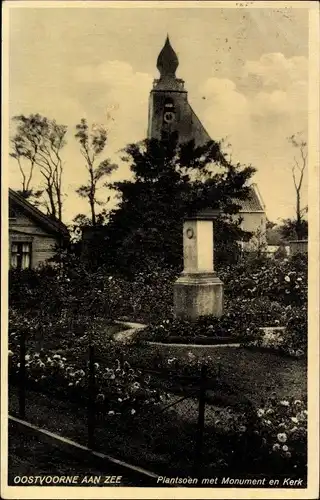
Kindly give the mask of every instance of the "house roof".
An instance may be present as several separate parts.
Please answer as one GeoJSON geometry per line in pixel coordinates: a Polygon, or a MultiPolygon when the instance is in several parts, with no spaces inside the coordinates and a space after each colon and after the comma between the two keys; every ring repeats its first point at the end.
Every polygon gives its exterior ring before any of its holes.
{"type": "Polygon", "coordinates": [[[258,212],[265,213],[265,206],[260,193],[256,184],[251,184],[249,192],[248,197],[244,200],[235,199],[234,201],[241,206],[240,213],[258,212]]]}
{"type": "Polygon", "coordinates": [[[38,222],[40,226],[44,227],[48,232],[56,234],[68,240],[70,236],[67,228],[62,222],[53,219],[41,211],[33,205],[17,192],[10,188],[9,189],[9,201],[11,201],[23,209],[23,211],[29,215],[33,219],[38,222]]]}

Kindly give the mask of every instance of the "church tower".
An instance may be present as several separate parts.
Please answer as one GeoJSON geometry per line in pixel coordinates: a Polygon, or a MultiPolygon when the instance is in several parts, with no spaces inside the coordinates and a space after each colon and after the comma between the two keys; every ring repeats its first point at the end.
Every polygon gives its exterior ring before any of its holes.
{"type": "Polygon", "coordinates": [[[165,139],[173,134],[176,136],[180,143],[187,142],[194,139],[197,146],[205,144],[211,139],[188,102],[188,94],[184,87],[184,81],[176,77],[176,73],[179,63],[177,55],[172,47],[168,36],[157,60],[157,68],[160,74],[160,78],[153,81],[153,88],[150,93],[149,104],[148,131],[148,139],[154,138],[159,140],[165,139]]]}

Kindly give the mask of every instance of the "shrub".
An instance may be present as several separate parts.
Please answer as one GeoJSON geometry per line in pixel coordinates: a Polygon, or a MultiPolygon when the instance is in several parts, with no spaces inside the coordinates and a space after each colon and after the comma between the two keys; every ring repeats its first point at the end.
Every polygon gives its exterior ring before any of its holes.
{"type": "Polygon", "coordinates": [[[298,254],[284,260],[269,259],[261,265],[257,265],[255,261],[251,262],[245,259],[234,266],[227,266],[219,271],[219,276],[225,284],[225,293],[228,299],[247,298],[259,298],[275,300],[285,305],[294,304],[299,305],[306,302],[307,298],[307,256],[298,254]]]}
{"type": "Polygon", "coordinates": [[[172,337],[176,338],[196,340],[203,338],[203,343],[206,343],[206,339],[211,338],[229,337],[231,342],[241,339],[242,344],[258,338],[261,334],[259,328],[263,326],[279,326],[284,318],[285,310],[284,306],[276,302],[259,298],[247,298],[243,299],[239,298],[232,300],[226,300],[225,309],[223,316],[219,318],[211,316],[203,317],[193,322],[173,319],[167,319],[157,324],[151,325],[139,333],[139,340],[169,341],[172,337]]]}
{"type": "Polygon", "coordinates": [[[138,273],[132,281],[121,278],[115,278],[118,288],[117,292],[118,306],[117,311],[119,316],[124,316],[139,321],[150,323],[164,319],[173,315],[173,283],[176,275],[174,271],[170,269],[163,269],[155,268],[148,273],[138,273]]]}
{"type": "Polygon", "coordinates": [[[38,270],[10,271],[10,292],[9,299],[10,307],[34,315],[58,318],[64,316],[71,318],[82,317],[103,317],[112,319],[124,316],[134,320],[150,322],[167,317],[172,316],[173,298],[173,282],[176,274],[173,270],[154,268],[145,274],[139,273],[131,281],[119,276],[111,276],[106,269],[102,267],[95,271],[88,271],[80,260],[72,259],[71,264],[68,260],[60,269],[44,268],[38,270]]]}
{"type": "Polygon", "coordinates": [[[137,274],[130,280],[117,276],[111,276],[103,266],[95,271],[89,271],[78,258],[66,258],[58,269],[44,268],[37,271],[18,272],[13,270],[10,275],[10,306],[21,312],[30,325],[38,318],[38,331],[47,332],[51,329],[59,336],[66,335],[72,336],[75,331],[79,336],[96,324],[97,318],[108,320],[123,318],[144,322],[151,325],[146,331],[140,334],[141,339],[165,341],[170,337],[181,338],[217,337],[228,336],[241,339],[245,344],[253,337],[257,340],[261,335],[258,329],[264,326],[288,326],[285,343],[288,349],[305,349],[307,340],[306,313],[303,309],[307,299],[307,261],[305,256],[299,255],[279,261],[261,256],[242,259],[237,265],[222,268],[219,273],[225,284],[225,309],[222,318],[207,317],[194,323],[173,320],[173,285],[177,272],[169,268],[149,267],[147,272],[137,274]]]}
{"type": "Polygon", "coordinates": [[[299,356],[307,352],[308,330],[308,317],[307,304],[303,304],[299,307],[293,307],[289,306],[286,311],[286,332],[284,338],[284,343],[283,348],[288,352],[299,356]]]}

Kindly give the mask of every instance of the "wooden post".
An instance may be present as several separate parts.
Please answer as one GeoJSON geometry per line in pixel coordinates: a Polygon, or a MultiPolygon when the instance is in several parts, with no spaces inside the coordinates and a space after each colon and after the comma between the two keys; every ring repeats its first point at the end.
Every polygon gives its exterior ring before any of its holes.
{"type": "Polygon", "coordinates": [[[203,440],[204,429],[205,419],[205,402],[207,379],[207,375],[208,367],[204,364],[201,369],[200,381],[199,400],[199,407],[198,420],[196,440],[195,467],[195,471],[199,471],[202,464],[203,440]]]}
{"type": "Polygon", "coordinates": [[[89,349],[89,354],[88,377],[88,409],[87,407],[88,413],[88,446],[90,449],[94,449],[94,441],[95,419],[95,378],[94,355],[94,347],[90,342],[89,349]]]}
{"type": "Polygon", "coordinates": [[[26,388],[26,358],[25,360],[26,354],[26,333],[23,329],[20,335],[20,356],[19,379],[19,414],[20,418],[25,419],[25,410],[26,388]]]}

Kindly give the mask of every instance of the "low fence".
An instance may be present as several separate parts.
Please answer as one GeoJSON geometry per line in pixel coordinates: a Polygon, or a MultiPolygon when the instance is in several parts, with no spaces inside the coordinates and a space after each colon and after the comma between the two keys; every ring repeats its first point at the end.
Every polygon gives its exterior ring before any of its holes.
{"type": "Polygon", "coordinates": [[[199,373],[193,376],[184,376],[168,371],[152,369],[144,371],[144,375],[150,375],[152,391],[164,394],[164,400],[159,404],[145,408],[136,415],[133,409],[122,414],[108,409],[108,396],[113,402],[116,396],[121,401],[121,391],[117,394],[113,392],[105,393],[105,400],[99,400],[97,377],[97,358],[94,345],[89,344],[85,374],[85,383],[80,396],[71,392],[65,394],[54,384],[44,390],[39,380],[35,381],[28,376],[27,361],[30,357],[26,331],[20,334],[18,371],[10,374],[11,387],[15,388],[18,403],[16,407],[19,417],[36,423],[36,405],[48,405],[48,413],[52,412],[52,421],[56,412],[61,411],[60,431],[65,437],[76,438],[93,450],[116,454],[123,459],[132,460],[142,466],[148,467],[160,474],[187,473],[201,474],[203,467],[210,466],[210,461],[215,454],[218,437],[214,433],[214,427],[206,415],[212,407],[212,399],[219,375],[218,369],[215,381],[208,373],[208,368],[205,364],[199,367],[199,373]],[[65,415],[69,410],[68,405],[60,410],[52,402],[52,398],[61,399],[77,407],[77,430],[72,429],[70,425],[63,425],[65,415]],[[46,395],[47,400],[41,398],[41,394],[46,395]],[[78,435],[69,433],[78,432],[78,435]]]}
{"type": "Polygon", "coordinates": [[[303,254],[307,254],[308,252],[308,240],[290,240],[292,241],[288,241],[289,249],[289,255],[291,256],[299,253],[303,254]]]}
{"type": "Polygon", "coordinates": [[[107,353],[111,344],[103,351],[85,337],[80,352],[76,344],[65,355],[71,358],[67,360],[56,352],[63,352],[64,341],[51,352],[45,349],[39,356],[38,345],[27,331],[15,335],[9,365],[9,402],[10,414],[87,447],[97,453],[111,456],[164,477],[186,477],[209,478],[221,476],[240,477],[254,474],[256,478],[277,472],[290,475],[295,464],[295,474],[305,475],[305,448],[302,444],[291,460],[272,454],[273,430],[261,423],[257,410],[241,391],[240,383],[235,390],[227,384],[224,367],[194,364],[191,371],[188,362],[180,372],[179,361],[172,358],[162,365],[155,352],[153,367],[145,362],[145,370],[138,370],[134,363],[139,363],[139,356],[129,348],[123,356],[116,351],[117,359],[107,353]],[[125,358],[130,359],[130,352],[132,356],[132,368],[125,358]],[[128,386],[135,386],[133,392],[126,391],[128,386]],[[109,368],[116,360],[117,369],[109,368]]]}

